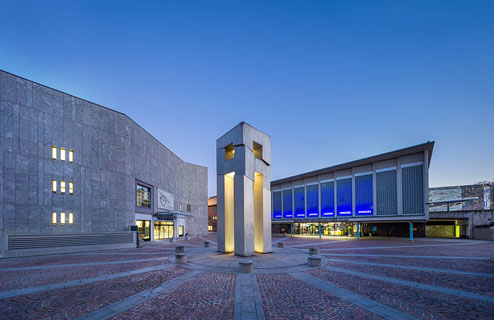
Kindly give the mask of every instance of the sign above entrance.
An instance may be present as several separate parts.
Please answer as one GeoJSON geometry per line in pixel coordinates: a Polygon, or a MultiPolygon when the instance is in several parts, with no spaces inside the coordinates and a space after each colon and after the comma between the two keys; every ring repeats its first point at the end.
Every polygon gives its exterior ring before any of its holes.
{"type": "Polygon", "coordinates": [[[163,190],[158,188],[158,208],[160,209],[164,209],[173,210],[174,208],[174,195],[163,190]]]}

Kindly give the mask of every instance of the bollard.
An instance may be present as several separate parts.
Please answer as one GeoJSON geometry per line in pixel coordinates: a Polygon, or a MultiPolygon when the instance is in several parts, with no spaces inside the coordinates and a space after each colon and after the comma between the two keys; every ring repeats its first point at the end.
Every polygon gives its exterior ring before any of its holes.
{"type": "Polygon", "coordinates": [[[211,242],[207,241],[204,242],[204,247],[210,247],[211,246],[211,242]]]}
{"type": "Polygon", "coordinates": [[[239,271],[242,273],[252,273],[253,271],[253,262],[250,260],[243,260],[239,261],[239,271]]]}
{"type": "Polygon", "coordinates": [[[308,263],[309,267],[321,267],[322,265],[322,260],[320,256],[318,255],[308,256],[308,263]]]}
{"type": "Polygon", "coordinates": [[[319,255],[319,248],[311,248],[309,249],[309,253],[312,257],[313,256],[319,255]]]}
{"type": "Polygon", "coordinates": [[[286,247],[285,246],[284,242],[278,242],[277,245],[277,247],[282,248],[286,247]]]}
{"type": "Polygon", "coordinates": [[[184,246],[182,245],[177,245],[175,248],[175,253],[184,253],[184,246]]]}
{"type": "Polygon", "coordinates": [[[175,263],[178,264],[186,264],[187,262],[187,257],[185,253],[176,253],[175,256],[175,263]]]}

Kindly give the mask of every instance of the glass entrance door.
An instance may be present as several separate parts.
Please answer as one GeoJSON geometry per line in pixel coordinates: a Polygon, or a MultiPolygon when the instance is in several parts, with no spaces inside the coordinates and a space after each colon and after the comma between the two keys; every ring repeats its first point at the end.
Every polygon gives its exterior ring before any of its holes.
{"type": "Polygon", "coordinates": [[[138,230],[138,235],[140,239],[146,240],[150,240],[150,220],[136,220],[136,222],[138,230]]]}
{"type": "Polygon", "coordinates": [[[155,221],[154,226],[154,239],[157,240],[172,238],[174,235],[174,222],[172,221],[155,221]]]}

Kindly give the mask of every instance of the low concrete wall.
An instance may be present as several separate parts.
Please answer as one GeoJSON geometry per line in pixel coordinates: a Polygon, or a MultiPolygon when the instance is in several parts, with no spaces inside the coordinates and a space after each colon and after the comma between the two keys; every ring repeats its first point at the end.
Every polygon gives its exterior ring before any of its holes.
{"type": "Polygon", "coordinates": [[[490,240],[494,241],[494,229],[488,228],[475,228],[474,231],[474,239],[479,240],[490,240]]]}

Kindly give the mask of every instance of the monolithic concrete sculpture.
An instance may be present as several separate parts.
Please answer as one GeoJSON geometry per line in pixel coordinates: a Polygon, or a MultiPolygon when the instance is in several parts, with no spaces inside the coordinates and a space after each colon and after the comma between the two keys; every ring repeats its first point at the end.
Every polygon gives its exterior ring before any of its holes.
{"type": "Polygon", "coordinates": [[[270,137],[246,123],[242,122],[218,139],[216,143],[217,159],[217,190],[218,202],[217,207],[218,251],[226,253],[231,251],[240,256],[253,256],[255,252],[264,253],[271,252],[271,203],[270,180],[270,137]]]}

